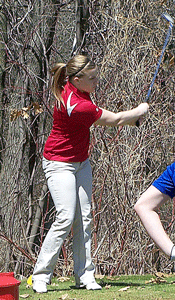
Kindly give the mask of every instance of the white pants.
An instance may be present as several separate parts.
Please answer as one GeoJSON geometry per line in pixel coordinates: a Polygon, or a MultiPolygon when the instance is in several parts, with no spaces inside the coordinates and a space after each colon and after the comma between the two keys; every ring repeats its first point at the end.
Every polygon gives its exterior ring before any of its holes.
{"type": "Polygon", "coordinates": [[[74,271],[76,284],[85,284],[92,282],[94,278],[94,266],[91,259],[91,212],[92,176],[91,167],[88,159],[81,163],[67,163],[47,160],[43,157],[43,167],[46,177],[49,189],[56,208],[56,218],[44,240],[37,262],[35,266],[32,279],[35,280],[42,280],[50,284],[53,273],[63,242],[69,233],[73,225],[73,249],[74,271]]]}

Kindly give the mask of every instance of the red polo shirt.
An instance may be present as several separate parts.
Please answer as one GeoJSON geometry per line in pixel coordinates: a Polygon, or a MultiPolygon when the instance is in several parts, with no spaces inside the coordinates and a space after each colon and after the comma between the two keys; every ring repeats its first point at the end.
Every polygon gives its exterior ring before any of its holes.
{"type": "Polygon", "coordinates": [[[82,162],[88,158],[88,151],[89,147],[90,133],[89,129],[92,124],[101,117],[102,111],[99,107],[92,103],[89,93],[81,92],[76,88],[69,82],[65,86],[63,91],[62,96],[65,106],[64,107],[62,103],[60,109],[54,108],[53,121],[53,125],[51,133],[46,142],[43,155],[46,159],[50,160],[68,162],[82,162]]]}

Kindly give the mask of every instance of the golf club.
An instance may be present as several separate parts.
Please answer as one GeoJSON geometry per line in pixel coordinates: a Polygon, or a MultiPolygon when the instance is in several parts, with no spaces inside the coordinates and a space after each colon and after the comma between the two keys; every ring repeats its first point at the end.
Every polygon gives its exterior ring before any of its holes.
{"type": "MultiPolygon", "coordinates": [[[[148,102],[152,88],[156,77],[162,60],[165,50],[166,47],[169,40],[173,25],[174,21],[173,17],[172,19],[171,16],[167,13],[162,14],[162,16],[169,22],[169,26],[167,34],[163,47],[161,55],[159,59],[155,73],[151,83],[147,94],[144,102],[148,102]]],[[[139,120],[137,120],[136,125],[138,128],[139,126],[139,120]]]]}

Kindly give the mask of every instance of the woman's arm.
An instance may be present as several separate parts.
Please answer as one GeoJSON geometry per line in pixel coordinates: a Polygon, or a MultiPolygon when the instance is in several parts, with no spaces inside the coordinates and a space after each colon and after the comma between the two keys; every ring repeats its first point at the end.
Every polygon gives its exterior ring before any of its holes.
{"type": "Polygon", "coordinates": [[[170,197],[162,193],[156,188],[152,185],[142,194],[142,195],[135,205],[134,207],[143,224],[149,235],[157,245],[164,253],[170,257],[171,252],[173,245],[173,243],[168,236],[165,231],[162,225],[161,221],[157,212],[158,208],[162,205],[168,200],[170,199],[170,197]]]}
{"type": "Polygon", "coordinates": [[[94,124],[106,126],[104,125],[113,126],[134,125],[139,118],[144,115],[148,112],[149,105],[146,103],[142,103],[137,107],[131,110],[122,112],[114,113],[110,111],[103,109],[101,110],[103,111],[101,116],[94,124]]]}

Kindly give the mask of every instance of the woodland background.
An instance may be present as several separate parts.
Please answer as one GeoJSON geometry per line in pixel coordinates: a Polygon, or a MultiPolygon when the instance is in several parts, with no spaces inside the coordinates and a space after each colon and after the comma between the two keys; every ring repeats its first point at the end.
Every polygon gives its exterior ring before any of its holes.
{"type": "MultiPolygon", "coordinates": [[[[65,62],[76,53],[86,53],[98,64],[99,74],[99,84],[96,92],[92,97],[98,105],[116,112],[135,107],[144,100],[155,71],[169,25],[160,15],[165,12],[175,17],[175,2],[168,0],[153,1],[145,0],[138,1],[128,0],[105,1],[85,0],[70,1],[66,0],[1,0],[0,7],[0,199],[0,272],[13,271],[24,276],[31,274],[43,240],[54,218],[55,211],[48,191],[41,164],[43,148],[52,126],[52,113],[54,102],[50,89],[50,69],[57,60],[65,62]]],[[[174,101],[175,83],[174,72],[175,37],[174,39],[174,28],[150,98],[150,112],[140,127],[121,127],[117,128],[91,127],[90,159],[93,171],[92,224],[92,253],[97,273],[110,275],[123,274],[142,274],[157,271],[171,272],[174,266],[157,248],[148,236],[135,213],[133,207],[141,193],[160,175],[167,165],[174,161],[174,140],[175,136],[174,119],[175,106],[174,101]]],[[[55,271],[56,276],[73,275],[72,249],[72,233],[70,233],[63,246],[55,271]]],[[[174,199],[161,208],[160,217],[168,234],[175,242],[174,223],[174,199]]]]}

